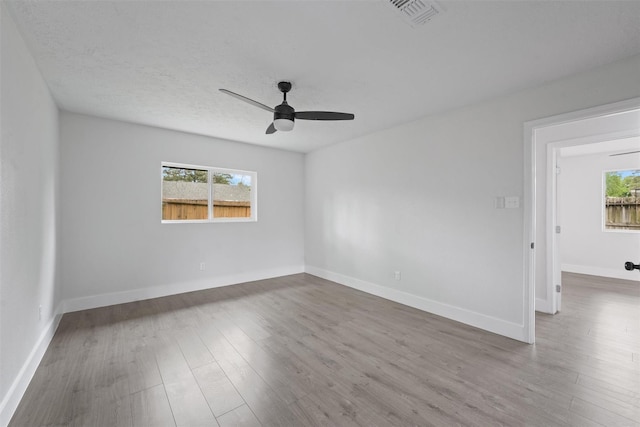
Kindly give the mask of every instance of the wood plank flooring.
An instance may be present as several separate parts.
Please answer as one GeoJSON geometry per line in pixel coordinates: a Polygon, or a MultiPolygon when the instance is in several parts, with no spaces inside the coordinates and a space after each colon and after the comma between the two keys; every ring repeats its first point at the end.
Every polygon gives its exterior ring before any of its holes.
{"type": "Polygon", "coordinates": [[[66,314],[9,426],[409,426],[524,426],[640,426],[640,283],[569,274],[564,275],[563,311],[555,316],[537,315],[537,344],[527,345],[388,301],[310,275],[303,274],[66,314]]]}

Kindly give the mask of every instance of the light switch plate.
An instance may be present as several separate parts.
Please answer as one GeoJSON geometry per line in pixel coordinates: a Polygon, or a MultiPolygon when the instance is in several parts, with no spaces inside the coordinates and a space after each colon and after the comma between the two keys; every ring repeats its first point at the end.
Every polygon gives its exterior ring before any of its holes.
{"type": "Polygon", "coordinates": [[[495,202],[494,202],[496,210],[497,209],[504,209],[505,207],[505,198],[500,196],[499,196],[495,198],[495,202]]]}

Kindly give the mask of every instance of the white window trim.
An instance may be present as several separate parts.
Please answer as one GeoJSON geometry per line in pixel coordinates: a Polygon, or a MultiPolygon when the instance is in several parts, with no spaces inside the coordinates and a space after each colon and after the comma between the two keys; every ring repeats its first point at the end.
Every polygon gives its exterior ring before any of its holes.
{"type": "Polygon", "coordinates": [[[254,222],[257,222],[257,172],[242,170],[190,164],[162,161],[160,169],[161,197],[160,198],[160,216],[162,224],[206,223],[254,222]],[[166,220],[162,219],[162,186],[164,182],[163,177],[163,167],[181,168],[185,169],[206,170],[208,174],[209,195],[208,200],[208,215],[209,219],[203,220],[166,220]],[[250,205],[251,209],[251,217],[229,218],[214,218],[213,213],[213,173],[231,174],[234,175],[247,175],[251,177],[250,205]]]}

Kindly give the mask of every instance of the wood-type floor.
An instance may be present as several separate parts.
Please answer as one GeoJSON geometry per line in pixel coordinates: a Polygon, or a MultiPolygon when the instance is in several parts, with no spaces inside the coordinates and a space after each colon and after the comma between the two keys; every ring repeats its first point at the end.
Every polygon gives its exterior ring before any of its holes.
{"type": "Polygon", "coordinates": [[[612,280],[572,274],[564,274],[563,311],[555,316],[537,315],[537,344],[528,345],[379,298],[310,275],[303,274],[66,314],[9,426],[277,426],[469,426],[565,426],[634,426],[640,423],[640,288],[638,282],[612,280]]]}

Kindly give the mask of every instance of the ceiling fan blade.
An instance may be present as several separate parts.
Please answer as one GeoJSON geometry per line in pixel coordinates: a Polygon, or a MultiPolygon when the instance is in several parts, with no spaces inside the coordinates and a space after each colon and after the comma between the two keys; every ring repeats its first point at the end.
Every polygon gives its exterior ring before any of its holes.
{"type": "Polygon", "coordinates": [[[275,127],[273,121],[268,128],[267,127],[266,134],[272,134],[276,132],[277,131],[275,127]]]}
{"type": "Polygon", "coordinates": [[[295,119],[314,120],[352,120],[355,118],[354,114],[348,113],[335,112],[317,111],[304,111],[300,112],[295,112],[295,119]]]}
{"type": "Polygon", "coordinates": [[[225,89],[218,89],[222,92],[231,96],[260,108],[270,112],[276,111],[272,108],[266,105],[246,97],[230,91],[225,89]]]}
{"type": "Polygon", "coordinates": [[[640,150],[636,150],[638,151],[633,151],[620,153],[614,154],[610,154],[610,156],[616,156],[625,155],[629,154],[640,153],[640,150]]]}

